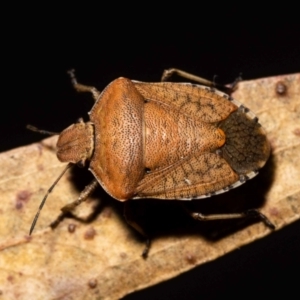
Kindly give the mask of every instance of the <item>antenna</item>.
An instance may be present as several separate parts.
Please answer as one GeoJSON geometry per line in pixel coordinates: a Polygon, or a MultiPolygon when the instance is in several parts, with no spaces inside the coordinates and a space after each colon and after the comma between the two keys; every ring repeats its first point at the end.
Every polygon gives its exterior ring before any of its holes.
{"type": "Polygon", "coordinates": [[[41,202],[38,210],[32,223],[29,233],[29,235],[31,235],[38,219],[40,213],[45,203],[48,196],[52,191],[58,182],[69,168],[73,166],[73,164],[71,163],[69,163],[59,176],[51,186],[48,190],[46,194],[41,202]]]}
{"type": "Polygon", "coordinates": [[[36,132],[46,135],[51,135],[49,136],[55,135],[59,135],[59,133],[49,131],[43,130],[41,130],[36,127],[31,125],[27,125],[26,128],[34,132],[36,132]]]}

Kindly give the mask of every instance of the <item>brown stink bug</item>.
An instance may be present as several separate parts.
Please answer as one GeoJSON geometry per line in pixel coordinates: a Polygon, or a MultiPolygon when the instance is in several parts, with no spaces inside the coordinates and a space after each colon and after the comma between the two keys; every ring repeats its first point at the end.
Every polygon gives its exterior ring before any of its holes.
{"type": "MultiPolygon", "coordinates": [[[[258,118],[248,109],[226,94],[215,89],[213,83],[177,69],[171,69],[164,72],[162,82],[174,73],[202,84],[178,83],[167,82],[147,83],[121,78],[114,80],[101,93],[95,88],[77,83],[73,70],[70,73],[74,87],[80,92],[91,92],[96,102],[89,113],[90,121],[85,123],[81,120],[61,132],[57,144],[57,156],[60,161],[69,163],[67,168],[72,165],[88,165],[95,178],[82,192],[77,200],[64,207],[60,216],[54,223],[59,222],[66,212],[71,210],[83,201],[100,184],[107,193],[119,201],[126,201],[130,199],[150,198],[186,200],[200,199],[225,192],[240,185],[257,175],[259,169],[263,167],[270,154],[270,147],[264,131],[258,122],[258,118]]],[[[255,209],[241,213],[214,215],[207,215],[191,212],[191,216],[197,220],[208,220],[238,218],[252,216],[259,217],[267,226],[274,228],[273,224],[262,214],[255,209]]],[[[31,234],[47,196],[64,173],[62,173],[49,190],[42,202],[30,230],[31,234]]],[[[149,240],[143,255],[146,256],[149,246],[149,240]]],[[[134,226],[141,233],[145,235],[140,226],[134,226]]]]}

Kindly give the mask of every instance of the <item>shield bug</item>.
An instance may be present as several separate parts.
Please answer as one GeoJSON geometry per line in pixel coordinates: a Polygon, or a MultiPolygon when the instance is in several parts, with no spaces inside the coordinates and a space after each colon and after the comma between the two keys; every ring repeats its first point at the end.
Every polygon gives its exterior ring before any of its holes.
{"type": "MultiPolygon", "coordinates": [[[[69,211],[86,199],[99,183],[107,193],[119,201],[126,201],[130,199],[151,198],[185,200],[201,199],[225,192],[242,184],[257,175],[259,169],[263,167],[270,154],[270,147],[263,129],[253,113],[233,98],[215,88],[213,83],[177,69],[171,69],[164,72],[162,82],[154,83],[147,83],[121,78],[114,80],[100,93],[96,88],[79,84],[75,78],[74,71],[69,71],[76,90],[80,92],[91,92],[96,102],[89,113],[90,121],[84,123],[82,119],[61,132],[57,144],[57,156],[60,161],[69,163],[67,168],[72,165],[88,166],[95,178],[82,192],[77,200],[64,207],[60,216],[52,225],[57,224],[63,217],[65,212],[69,211]],[[173,73],[202,84],[164,82],[173,73]]],[[[242,213],[211,215],[203,215],[199,213],[191,212],[191,216],[197,220],[207,220],[241,218],[250,216],[259,217],[267,226],[274,228],[273,224],[261,213],[253,209],[242,213]]],[[[48,195],[61,177],[63,172],[48,191],[41,204],[30,230],[31,235],[41,209],[48,195]]],[[[140,233],[145,234],[139,226],[128,220],[140,233]]],[[[149,240],[143,255],[147,255],[149,240]]]]}

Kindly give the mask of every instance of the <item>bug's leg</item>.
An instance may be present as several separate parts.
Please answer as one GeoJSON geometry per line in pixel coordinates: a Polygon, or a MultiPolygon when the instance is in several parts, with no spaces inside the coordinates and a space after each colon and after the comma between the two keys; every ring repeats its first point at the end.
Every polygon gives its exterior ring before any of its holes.
{"type": "Polygon", "coordinates": [[[164,70],[163,75],[162,73],[161,81],[166,81],[172,76],[175,74],[181,77],[201,84],[210,87],[214,88],[214,87],[224,91],[229,94],[231,94],[237,87],[238,82],[242,80],[240,75],[233,83],[228,86],[216,83],[215,81],[210,81],[206,79],[190,73],[184,71],[179,69],[173,68],[169,69],[164,70]]]}
{"type": "Polygon", "coordinates": [[[273,230],[275,229],[275,227],[273,223],[263,214],[257,210],[255,209],[250,209],[246,211],[241,213],[223,214],[216,214],[204,215],[198,212],[193,212],[189,210],[185,207],[186,211],[190,214],[190,216],[196,220],[201,221],[219,220],[230,219],[251,218],[256,218],[263,222],[266,226],[273,230]]]}
{"type": "Polygon", "coordinates": [[[149,236],[148,236],[140,225],[134,220],[134,216],[132,212],[132,210],[130,206],[129,201],[128,201],[124,203],[124,216],[127,223],[143,236],[146,240],[146,244],[144,249],[142,253],[142,257],[145,258],[147,258],[151,243],[149,236]]]}
{"type": "Polygon", "coordinates": [[[102,92],[98,91],[95,87],[81,84],[77,82],[77,79],[75,75],[75,70],[73,69],[71,70],[69,70],[68,73],[70,75],[73,86],[76,90],[78,92],[88,92],[92,93],[92,95],[95,101],[98,99],[101,93],[102,92]]]}
{"type": "Polygon", "coordinates": [[[64,218],[64,217],[78,206],[87,199],[90,194],[95,190],[98,185],[98,183],[96,179],[95,179],[88,185],[87,185],[76,200],[68,204],[61,208],[61,212],[62,211],[58,217],[50,224],[50,226],[52,229],[56,228],[59,224],[64,218]]]}
{"type": "Polygon", "coordinates": [[[162,73],[161,81],[166,81],[172,76],[175,74],[186,79],[194,81],[207,86],[215,87],[215,83],[206,79],[203,78],[195,75],[176,68],[170,68],[172,69],[168,69],[164,70],[163,75],[162,73]]]}

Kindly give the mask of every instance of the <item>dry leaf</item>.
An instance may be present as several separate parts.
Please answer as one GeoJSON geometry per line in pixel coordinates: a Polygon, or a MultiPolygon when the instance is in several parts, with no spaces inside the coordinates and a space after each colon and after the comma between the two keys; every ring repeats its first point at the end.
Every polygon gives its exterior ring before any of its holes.
{"type": "MultiPolygon", "coordinates": [[[[0,184],[2,204],[0,211],[1,217],[0,230],[1,234],[0,247],[0,295],[6,299],[117,299],[131,292],[173,277],[196,266],[212,260],[272,232],[261,223],[239,221],[198,223],[186,217],[176,202],[162,201],[138,201],[134,204],[139,212],[144,205],[143,217],[147,224],[147,228],[153,237],[152,247],[148,259],[144,260],[140,257],[145,244],[126,223],[122,216],[121,204],[110,198],[103,192],[96,192],[87,203],[78,208],[78,218],[84,218],[94,211],[98,203],[104,202],[104,208],[96,211],[92,220],[85,222],[72,218],[67,218],[53,231],[47,227],[59,213],[62,206],[75,199],[88,180],[80,174],[85,172],[75,171],[63,177],[49,198],[42,212],[33,236],[27,236],[30,226],[39,204],[46,191],[64,167],[57,159],[55,153],[56,138],[50,138],[39,143],[9,151],[0,155],[0,184]]],[[[266,130],[273,149],[273,154],[266,167],[261,171],[259,176],[237,189],[220,196],[197,201],[195,207],[205,212],[214,209],[221,211],[258,207],[276,226],[277,230],[299,218],[300,202],[300,170],[298,166],[300,151],[300,74],[241,82],[233,96],[256,113],[266,130]]]]}

